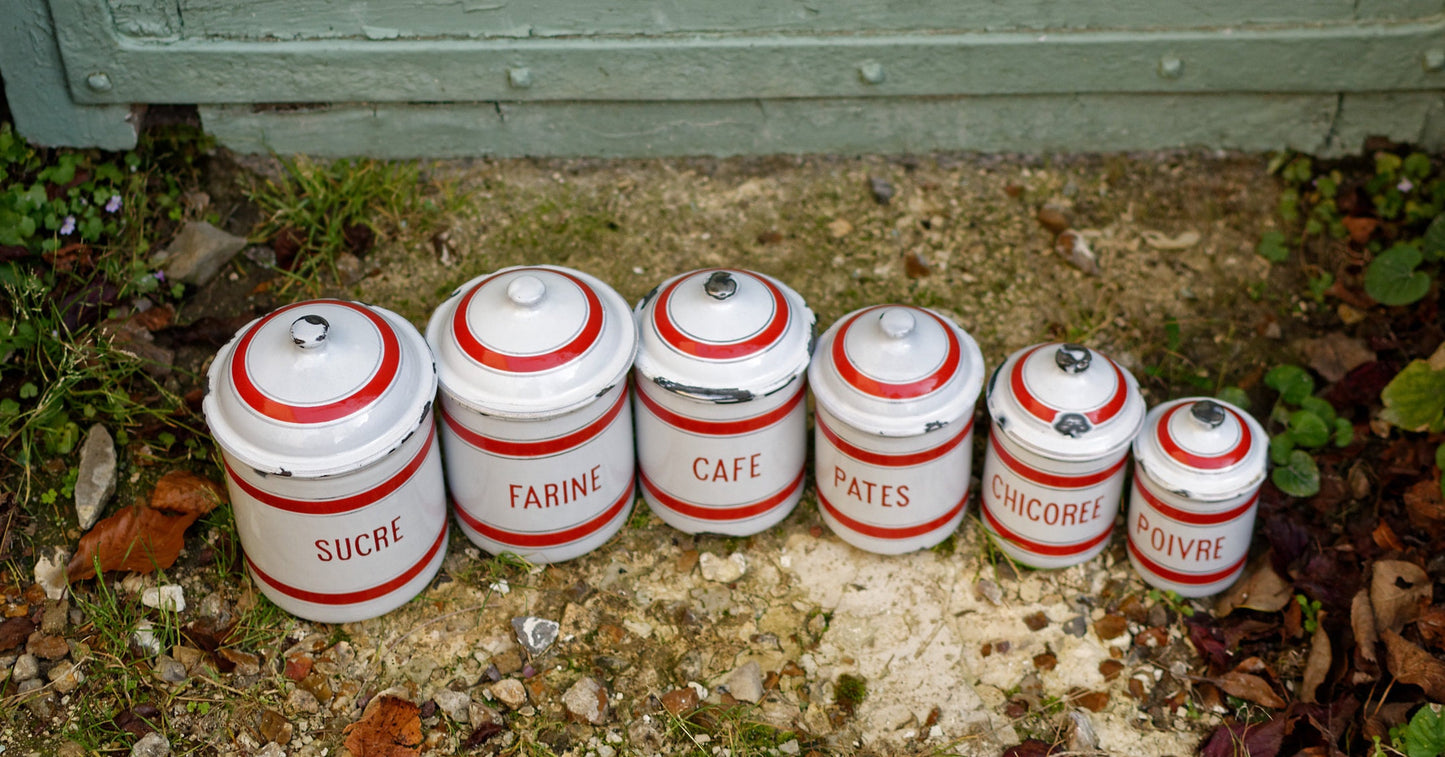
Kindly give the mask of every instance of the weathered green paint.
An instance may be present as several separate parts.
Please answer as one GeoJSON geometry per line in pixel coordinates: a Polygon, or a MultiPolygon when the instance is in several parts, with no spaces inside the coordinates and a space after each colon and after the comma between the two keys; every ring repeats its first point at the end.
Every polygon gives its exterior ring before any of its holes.
{"type": "Polygon", "coordinates": [[[4,0],[0,18],[0,72],[4,75],[6,95],[17,132],[37,143],[49,146],[69,146],[100,147],[116,150],[133,148],[137,138],[129,105],[78,105],[71,99],[46,0],[4,0]]]}
{"type": "Polygon", "coordinates": [[[582,100],[673,100],[771,98],[883,97],[1134,92],[1358,92],[1442,89],[1445,71],[1429,71],[1420,61],[1445,43],[1445,18],[1419,23],[1241,30],[941,34],[593,39],[250,42],[190,40],[161,44],[118,36],[95,11],[95,0],[53,0],[73,96],[80,102],[428,102],[582,100]],[[531,86],[514,87],[506,72],[519,66],[529,69],[531,86]],[[875,85],[860,75],[860,66],[880,64],[886,77],[875,85]],[[98,90],[87,85],[87,74],[104,70],[113,86],[98,90]],[[1161,77],[1160,64],[1168,57],[1183,63],[1179,77],[1161,77]]]}
{"type": "Polygon", "coordinates": [[[364,154],[394,158],[527,155],[627,157],[788,153],[914,153],[940,150],[999,151],[1110,151],[1196,147],[1268,150],[1289,147],[1327,156],[1358,151],[1364,136],[1378,135],[1441,146],[1445,96],[1436,93],[1371,95],[1162,95],[998,96],[893,100],[860,99],[660,103],[537,103],[434,106],[379,105],[270,110],[233,106],[202,107],[203,124],[222,142],[240,151],[335,155],[364,154]]]}

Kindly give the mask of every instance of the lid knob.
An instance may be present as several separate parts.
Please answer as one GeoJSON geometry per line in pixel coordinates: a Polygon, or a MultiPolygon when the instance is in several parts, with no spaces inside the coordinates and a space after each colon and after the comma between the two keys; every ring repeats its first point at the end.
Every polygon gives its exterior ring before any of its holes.
{"type": "Polygon", "coordinates": [[[290,328],[290,333],[295,345],[303,349],[313,349],[322,346],[327,338],[329,324],[326,319],[318,315],[304,315],[293,322],[290,328]]]}
{"type": "Polygon", "coordinates": [[[1203,399],[1192,404],[1190,411],[1191,416],[1199,423],[1211,429],[1216,428],[1222,424],[1226,418],[1224,410],[1220,405],[1208,399],[1203,399]]]}
{"type": "Polygon", "coordinates": [[[545,285],[539,278],[529,275],[523,275],[512,280],[508,285],[506,291],[507,297],[518,306],[527,307],[532,307],[541,301],[546,291],[545,285]]]}
{"type": "Polygon", "coordinates": [[[896,308],[886,310],[880,315],[879,322],[882,331],[888,336],[895,339],[900,339],[911,333],[916,326],[916,322],[912,314],[905,310],[896,308]]]}
{"type": "Polygon", "coordinates": [[[1055,354],[1055,364],[1066,373],[1075,374],[1081,373],[1089,367],[1092,359],[1092,354],[1085,346],[1069,343],[1059,347],[1055,354]]]}
{"type": "Polygon", "coordinates": [[[711,297],[720,301],[731,297],[737,291],[737,283],[728,271],[720,270],[711,274],[704,285],[704,291],[711,297]]]}

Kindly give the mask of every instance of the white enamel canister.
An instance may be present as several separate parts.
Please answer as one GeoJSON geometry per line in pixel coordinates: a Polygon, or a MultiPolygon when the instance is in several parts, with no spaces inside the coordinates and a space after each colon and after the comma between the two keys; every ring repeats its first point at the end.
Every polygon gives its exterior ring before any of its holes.
{"type": "Polygon", "coordinates": [[[1135,473],[1127,521],[1129,559],[1146,582],[1188,598],[1215,594],[1232,584],[1243,571],[1253,532],[1259,490],[1266,476],[1268,436],[1251,414],[1223,401],[1197,397],[1172,401],[1154,408],[1147,416],[1143,433],[1134,442],[1135,473]]]}
{"type": "Polygon", "coordinates": [[[641,341],[636,364],[638,457],[643,494],[655,514],[674,527],[687,533],[755,534],[783,520],[798,503],[803,488],[806,451],[805,378],[813,343],[815,317],[798,294],[769,276],[741,270],[707,268],[668,279],[634,308],[641,341]]]}
{"type": "Polygon", "coordinates": [[[568,560],[592,551],[617,533],[632,512],[635,466],[627,375],[637,348],[636,332],[627,303],[605,283],[584,272],[553,266],[512,267],[467,281],[432,313],[426,337],[437,357],[441,389],[440,418],[447,479],[458,522],[471,541],[490,553],[512,552],[538,564],[568,560]]]}
{"type": "Polygon", "coordinates": [[[448,526],[441,460],[431,416],[437,380],[431,355],[417,330],[395,313],[354,302],[319,299],[283,307],[245,326],[217,355],[208,372],[208,392],[203,404],[207,422],[222,452],[239,536],[249,571],[262,592],[279,607],[302,618],[329,623],[357,621],[382,615],[417,595],[435,575],[445,555],[448,526]]]}
{"type": "Polygon", "coordinates": [[[1003,551],[1017,561],[1038,568],[1059,568],[1091,559],[1107,545],[1120,504],[1129,448],[1144,422],[1145,406],[1133,376],[1108,357],[1079,345],[1051,343],[1027,347],[1011,355],[991,377],[986,397],[992,424],[982,475],[981,511],[983,523],[1003,551]]]}
{"type": "Polygon", "coordinates": [[[974,410],[983,381],[983,357],[972,337],[944,316],[930,310],[898,305],[864,308],[844,316],[821,336],[808,376],[815,399],[815,480],[822,519],[839,537],[858,548],[877,553],[896,554],[930,547],[942,541],[958,527],[966,509],[971,468],[974,410]]]}

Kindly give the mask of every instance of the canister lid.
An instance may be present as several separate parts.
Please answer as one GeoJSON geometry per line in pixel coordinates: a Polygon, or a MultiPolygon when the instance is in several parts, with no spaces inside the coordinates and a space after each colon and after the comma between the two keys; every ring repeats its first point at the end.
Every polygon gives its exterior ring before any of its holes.
{"type": "Polygon", "coordinates": [[[642,376],[675,393],[713,402],[745,401],[779,390],[804,373],[810,360],[816,319],[799,294],[765,274],[732,269],[703,269],[668,279],[638,304],[635,311],[641,342],[636,364],[642,376]]]}
{"type": "Polygon", "coordinates": [[[1105,355],[1076,344],[1046,343],[1025,348],[1011,355],[989,381],[987,402],[996,430],[1047,457],[1064,460],[1090,459],[1110,455],[1130,444],[1142,426],[1146,409],[1134,376],[1105,355]]]}
{"type": "Polygon", "coordinates": [[[1268,438],[1261,425],[1247,412],[1227,402],[1210,398],[1192,397],[1164,403],[1149,412],[1143,431],[1133,444],[1136,461],[1165,487],[1194,498],[1217,499],[1231,498],[1261,483],[1267,469],[1268,438]]]}
{"type": "Polygon", "coordinates": [[[510,417],[544,417],[577,409],[624,379],[637,349],[636,332],[626,302],[604,282],[583,272],[556,266],[519,266],[478,277],[464,284],[434,311],[427,328],[427,341],[437,358],[441,388],[454,399],[482,413],[510,417]]]}
{"type": "Polygon", "coordinates": [[[386,455],[419,427],[436,393],[436,375],[430,355],[418,331],[396,313],[358,303],[336,300],[314,300],[282,307],[242,328],[215,356],[208,373],[208,392],[202,404],[207,422],[218,443],[244,464],[266,473],[311,477],[332,475],[360,468],[386,455]]]}
{"type": "Polygon", "coordinates": [[[817,402],[841,420],[862,431],[887,436],[915,436],[957,421],[971,413],[982,386],[984,365],[981,352],[972,337],[947,318],[931,310],[903,305],[885,305],[860,309],[842,317],[819,339],[818,350],[809,370],[809,381],[817,402]]]}

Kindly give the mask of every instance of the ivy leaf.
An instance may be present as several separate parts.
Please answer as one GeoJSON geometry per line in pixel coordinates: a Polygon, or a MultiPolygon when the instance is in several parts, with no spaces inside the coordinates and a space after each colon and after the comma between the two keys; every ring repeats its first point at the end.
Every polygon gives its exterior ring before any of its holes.
{"type": "Polygon", "coordinates": [[[1288,433],[1282,433],[1271,438],[1268,447],[1270,460],[1276,465],[1282,466],[1288,464],[1291,453],[1295,450],[1296,443],[1292,435],[1288,433]]]}
{"type": "Polygon", "coordinates": [[[1337,448],[1344,448],[1349,446],[1354,440],[1354,430],[1353,425],[1346,418],[1336,418],[1334,422],[1335,427],[1334,434],[1334,443],[1337,448]]]}
{"type": "Polygon", "coordinates": [[[1439,260],[1445,257],[1445,213],[1441,213],[1433,220],[1420,240],[1424,257],[1429,260],[1439,260]]]}
{"type": "Polygon", "coordinates": [[[1445,370],[1436,370],[1423,360],[1414,360],[1398,373],[1382,391],[1381,396],[1384,408],[1379,417],[1396,426],[1409,431],[1429,430],[1435,433],[1445,429],[1445,370]]]}
{"type": "Polygon", "coordinates": [[[1289,252],[1284,234],[1279,231],[1269,231],[1262,234],[1256,250],[1258,254],[1273,263],[1282,263],[1288,258],[1289,252]]]}
{"type": "Polygon", "coordinates": [[[1410,757],[1436,757],[1445,752],[1445,714],[1434,705],[1427,705],[1419,710],[1401,732],[1401,740],[1406,754],[1410,757]]]}
{"type": "Polygon", "coordinates": [[[1416,270],[1423,259],[1420,249],[1412,244],[1399,243],[1386,250],[1369,263],[1365,271],[1364,284],[1366,292],[1377,301],[1386,305],[1406,305],[1420,300],[1428,292],[1431,280],[1428,274],[1416,270]]]}
{"type": "Polygon", "coordinates": [[[1331,439],[1332,430],[1325,420],[1315,413],[1308,410],[1300,410],[1291,414],[1289,422],[1290,434],[1299,446],[1310,448],[1316,448],[1324,445],[1331,439]]]}
{"type": "Polygon", "coordinates": [[[1220,389],[1215,398],[1247,411],[1251,403],[1248,395],[1244,390],[1237,386],[1227,386],[1220,389]]]}
{"type": "Polygon", "coordinates": [[[1265,376],[1264,380],[1266,385],[1280,393],[1282,399],[1291,404],[1298,405],[1306,398],[1312,395],[1314,391],[1314,382],[1309,373],[1299,366],[1291,365],[1281,365],[1270,370],[1265,376]]]}
{"type": "Polygon", "coordinates": [[[1287,465],[1272,470],[1271,479],[1280,490],[1291,496],[1300,498],[1312,496],[1319,491],[1320,479],[1318,467],[1312,457],[1302,450],[1295,450],[1290,453],[1287,465]]]}
{"type": "Polygon", "coordinates": [[[1321,418],[1327,425],[1335,422],[1337,414],[1332,405],[1324,399],[1311,396],[1303,399],[1298,403],[1301,409],[1313,413],[1321,418]]]}

